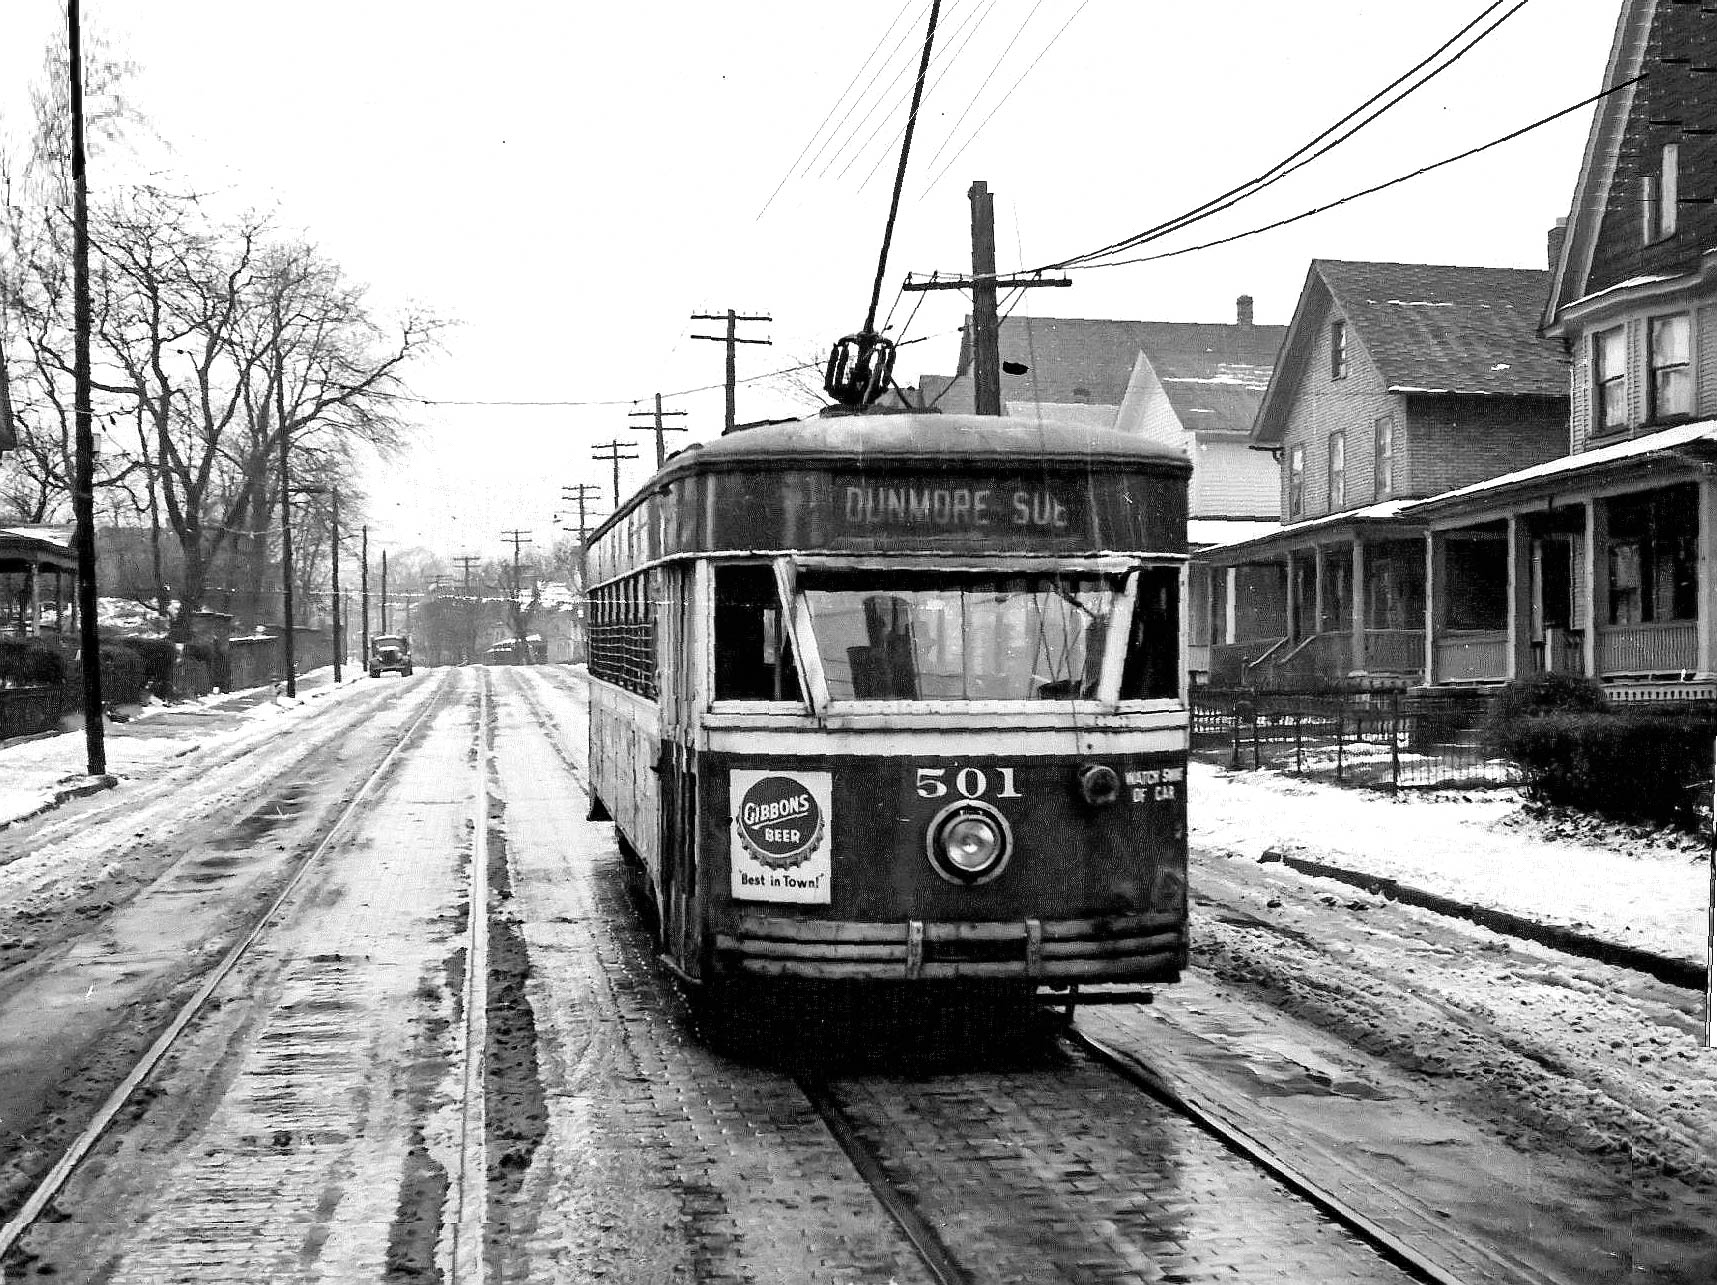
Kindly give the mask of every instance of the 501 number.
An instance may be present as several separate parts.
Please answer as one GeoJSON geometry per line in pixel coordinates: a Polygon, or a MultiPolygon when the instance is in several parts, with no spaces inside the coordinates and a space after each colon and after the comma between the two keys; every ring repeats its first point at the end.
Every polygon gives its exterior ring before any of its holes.
{"type": "Polygon", "coordinates": [[[920,767],[916,769],[916,792],[920,798],[933,799],[946,797],[953,793],[968,799],[983,798],[992,794],[992,772],[998,787],[994,791],[993,798],[1017,798],[1022,797],[1015,784],[1015,769],[1009,765],[988,770],[967,766],[956,771],[943,767],[920,767]]]}

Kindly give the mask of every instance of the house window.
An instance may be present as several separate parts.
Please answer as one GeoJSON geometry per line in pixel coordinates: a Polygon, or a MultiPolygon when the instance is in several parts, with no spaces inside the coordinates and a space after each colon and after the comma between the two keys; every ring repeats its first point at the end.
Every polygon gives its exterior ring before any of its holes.
{"type": "Polygon", "coordinates": [[[1328,509],[1333,512],[1345,506],[1345,432],[1331,433],[1329,440],[1328,464],[1329,470],[1328,509]]]}
{"type": "Polygon", "coordinates": [[[1658,172],[1645,174],[1642,179],[1642,219],[1643,241],[1648,244],[1673,236],[1677,229],[1677,215],[1679,182],[1678,145],[1672,143],[1663,145],[1658,172]]]}
{"type": "Polygon", "coordinates": [[[1651,318],[1648,325],[1649,418],[1654,421],[1690,415],[1693,409],[1692,380],[1690,364],[1689,317],[1685,314],[1651,318]]]}
{"type": "Polygon", "coordinates": [[[1626,347],[1623,327],[1616,328],[1596,333],[1593,338],[1593,387],[1594,391],[1593,420],[1599,432],[1623,428],[1626,423],[1625,387],[1626,361],[1626,347]]]}
{"type": "Polygon", "coordinates": [[[1374,494],[1377,499],[1388,498],[1394,494],[1393,473],[1395,445],[1394,440],[1394,422],[1392,414],[1376,418],[1374,432],[1374,494]]]}
{"type": "Polygon", "coordinates": [[[1289,450],[1288,510],[1290,518],[1298,518],[1304,515],[1305,451],[1304,444],[1295,444],[1289,450]]]}
{"type": "Polygon", "coordinates": [[[1658,621],[1689,620],[1697,618],[1697,494],[1694,486],[1684,485],[1610,501],[1609,584],[1608,616],[1610,624],[1627,625],[1658,621]]]}
{"type": "Polygon", "coordinates": [[[1347,330],[1345,321],[1338,320],[1331,322],[1331,379],[1345,379],[1348,374],[1347,330]]]}

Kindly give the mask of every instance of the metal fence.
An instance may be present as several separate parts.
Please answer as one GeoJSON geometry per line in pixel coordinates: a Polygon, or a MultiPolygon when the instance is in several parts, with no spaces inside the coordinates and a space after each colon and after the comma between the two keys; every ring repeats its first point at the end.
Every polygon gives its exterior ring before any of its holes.
{"type": "Polygon", "coordinates": [[[1192,693],[1193,746],[1237,769],[1270,769],[1351,784],[1399,790],[1510,785],[1522,780],[1517,766],[1486,748],[1482,731],[1492,697],[1485,693],[1425,693],[1394,690],[1369,690],[1302,693],[1200,688],[1192,693]]]}

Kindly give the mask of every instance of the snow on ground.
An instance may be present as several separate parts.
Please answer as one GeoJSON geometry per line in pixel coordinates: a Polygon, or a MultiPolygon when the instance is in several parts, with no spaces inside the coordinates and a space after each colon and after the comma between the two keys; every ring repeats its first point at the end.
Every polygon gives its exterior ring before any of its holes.
{"type": "MultiPolygon", "coordinates": [[[[289,698],[271,688],[258,688],[171,704],[153,703],[108,726],[105,744],[108,773],[123,781],[145,775],[194,749],[273,733],[272,726],[312,700],[320,707],[329,699],[344,699],[364,687],[352,680],[336,691],[331,683],[331,669],[319,669],[299,678],[299,697],[289,698]]],[[[76,726],[59,734],[22,739],[0,747],[0,828],[52,806],[67,791],[89,784],[86,744],[80,720],[71,720],[76,726]]]]}
{"type": "Polygon", "coordinates": [[[1709,866],[1704,843],[1690,836],[1611,825],[1530,808],[1517,790],[1430,794],[1354,790],[1263,772],[1232,772],[1195,759],[1189,771],[1191,839],[1195,846],[1233,851],[1254,858],[1271,848],[1401,882],[1461,901],[1579,930],[1601,939],[1703,963],[1706,951],[1709,866]]]}

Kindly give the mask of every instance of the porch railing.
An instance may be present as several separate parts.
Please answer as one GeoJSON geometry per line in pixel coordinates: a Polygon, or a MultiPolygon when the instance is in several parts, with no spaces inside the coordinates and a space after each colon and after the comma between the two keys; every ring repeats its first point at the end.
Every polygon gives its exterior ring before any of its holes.
{"type": "Polygon", "coordinates": [[[1285,640],[1277,637],[1222,644],[1213,644],[1210,649],[1210,686],[1243,686],[1249,679],[1248,670],[1262,658],[1284,645],[1285,640]]]}
{"type": "Polygon", "coordinates": [[[1351,668],[1351,634],[1346,632],[1326,632],[1309,636],[1291,651],[1277,657],[1268,668],[1269,680],[1265,685],[1280,688],[1299,688],[1346,676],[1351,668]]]}
{"type": "Polygon", "coordinates": [[[1422,673],[1424,666],[1424,639],[1422,631],[1414,629],[1367,629],[1366,634],[1366,671],[1377,673],[1422,673]]]}
{"type": "Polygon", "coordinates": [[[1532,642],[1532,656],[1536,671],[1578,675],[1585,673],[1584,631],[1558,628],[1546,629],[1544,640],[1532,642]]]}
{"type": "Polygon", "coordinates": [[[1435,646],[1434,682],[1502,681],[1507,675],[1507,633],[1503,631],[1451,631],[1438,635],[1435,646]]]}
{"type": "Polygon", "coordinates": [[[1653,674],[1691,672],[1697,668],[1697,623],[1693,621],[1669,622],[1599,628],[1597,643],[1598,670],[1600,675],[1653,674]]]}

